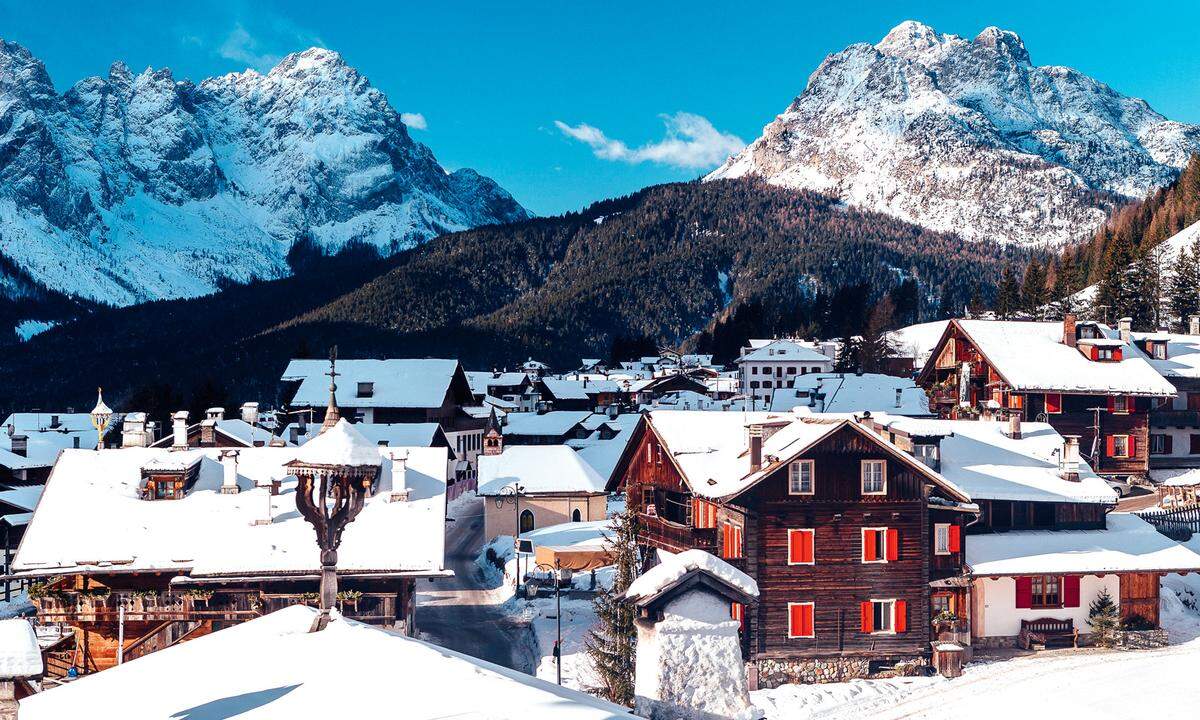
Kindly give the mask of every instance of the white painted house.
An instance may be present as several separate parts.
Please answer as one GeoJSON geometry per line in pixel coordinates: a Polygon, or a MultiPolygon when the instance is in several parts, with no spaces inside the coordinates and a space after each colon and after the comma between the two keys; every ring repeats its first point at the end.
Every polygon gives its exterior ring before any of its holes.
{"type": "Polygon", "coordinates": [[[761,404],[760,409],[769,406],[774,388],[792,388],[797,377],[805,374],[831,372],[836,358],[836,343],[816,343],[795,339],[751,340],[748,347],[742,348],[741,355],[736,362],[740,368],[741,392],[761,404]]]}

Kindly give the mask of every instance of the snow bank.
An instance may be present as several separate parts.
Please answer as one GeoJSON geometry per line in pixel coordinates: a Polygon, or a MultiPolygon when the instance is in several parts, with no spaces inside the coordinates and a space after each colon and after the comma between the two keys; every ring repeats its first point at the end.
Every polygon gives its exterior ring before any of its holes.
{"type": "Polygon", "coordinates": [[[35,677],[42,674],[43,670],[42,658],[36,635],[31,625],[22,618],[0,620],[0,679],[35,677]]]}
{"type": "Polygon", "coordinates": [[[667,588],[695,569],[706,572],[749,595],[756,597],[759,593],[757,584],[751,577],[724,561],[702,550],[692,549],[664,558],[662,562],[633,581],[625,593],[626,599],[633,600],[650,597],[667,588]]]}

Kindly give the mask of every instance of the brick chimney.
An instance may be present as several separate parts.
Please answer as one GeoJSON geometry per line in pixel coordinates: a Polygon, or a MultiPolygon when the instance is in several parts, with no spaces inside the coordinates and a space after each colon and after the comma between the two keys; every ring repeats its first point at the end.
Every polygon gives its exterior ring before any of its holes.
{"type": "Polygon", "coordinates": [[[750,466],[752,472],[758,471],[762,465],[763,427],[761,424],[753,424],[748,427],[750,466]]]}
{"type": "Polygon", "coordinates": [[[216,441],[215,437],[216,419],[209,417],[200,423],[200,435],[199,442],[200,446],[214,446],[216,441]]]}
{"type": "Polygon", "coordinates": [[[1063,343],[1070,347],[1076,347],[1076,330],[1077,316],[1071,312],[1064,315],[1063,324],[1063,343]]]}
{"type": "Polygon", "coordinates": [[[185,410],[175,412],[172,417],[173,425],[173,436],[172,449],[185,449],[188,447],[187,432],[189,413],[185,410]]]}

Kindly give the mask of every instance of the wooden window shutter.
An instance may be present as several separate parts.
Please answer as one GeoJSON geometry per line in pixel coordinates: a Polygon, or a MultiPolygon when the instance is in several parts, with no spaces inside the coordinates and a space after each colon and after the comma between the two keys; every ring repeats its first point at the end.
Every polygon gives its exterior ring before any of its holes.
{"type": "Polygon", "coordinates": [[[960,552],[961,548],[961,527],[953,524],[949,527],[948,550],[953,553],[960,552]]]}
{"type": "Polygon", "coordinates": [[[1114,456],[1114,439],[1111,435],[1106,438],[1106,454],[1109,458],[1114,456]]]}
{"type": "Polygon", "coordinates": [[[888,529],[886,532],[886,560],[890,561],[894,561],[898,559],[899,541],[899,531],[896,529],[888,529]]]}
{"type": "Polygon", "coordinates": [[[894,604],[894,626],[895,632],[900,633],[906,632],[907,628],[907,603],[903,600],[896,600],[894,604]]]}
{"type": "Polygon", "coordinates": [[[1137,454],[1136,445],[1136,437],[1133,435],[1129,435],[1127,442],[1127,456],[1131,458],[1135,458],[1137,454]]]}
{"type": "Polygon", "coordinates": [[[1090,351],[1090,359],[1095,360],[1099,360],[1099,348],[1096,346],[1091,346],[1090,351]]]}
{"type": "Polygon", "coordinates": [[[1115,412],[1115,397],[1111,396],[1106,397],[1107,411],[1111,413],[1115,412]]]}
{"type": "Polygon", "coordinates": [[[1032,607],[1032,578],[1027,576],[1015,578],[1016,594],[1015,607],[1019,609],[1028,609],[1032,607]]]}
{"type": "Polygon", "coordinates": [[[1112,357],[1114,361],[1123,361],[1123,348],[1115,348],[1112,353],[1112,357]]]}
{"type": "Polygon", "coordinates": [[[862,632],[867,633],[873,632],[873,607],[871,601],[865,601],[860,604],[861,620],[861,628],[862,632]]]}
{"type": "Polygon", "coordinates": [[[1064,576],[1062,581],[1063,595],[1063,607],[1070,607],[1072,608],[1080,606],[1080,576],[1064,576]]]}
{"type": "Polygon", "coordinates": [[[876,553],[877,542],[876,537],[877,530],[867,530],[862,533],[863,551],[863,557],[864,561],[874,561],[879,559],[876,553]]]}
{"type": "Polygon", "coordinates": [[[810,604],[802,605],[802,624],[801,626],[802,634],[809,636],[814,635],[814,606],[810,604]]]}
{"type": "Polygon", "coordinates": [[[1045,400],[1046,412],[1056,414],[1062,412],[1062,395],[1059,393],[1046,393],[1045,400]]]}
{"type": "Polygon", "coordinates": [[[1164,454],[1170,454],[1173,452],[1173,448],[1172,443],[1173,437],[1169,434],[1164,436],[1164,454]]]}

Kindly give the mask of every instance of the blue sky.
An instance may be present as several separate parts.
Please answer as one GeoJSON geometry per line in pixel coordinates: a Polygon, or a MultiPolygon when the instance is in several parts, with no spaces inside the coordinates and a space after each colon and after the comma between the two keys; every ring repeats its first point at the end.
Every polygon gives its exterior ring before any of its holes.
{"type": "Polygon", "coordinates": [[[596,199],[628,193],[649,184],[696,177],[740,141],[750,141],[798,93],[823,57],[854,42],[875,42],[902,19],[917,19],[943,31],[971,37],[990,24],[1020,33],[1036,64],[1070,65],[1150,104],[1169,118],[1200,123],[1200,53],[1194,52],[1200,2],[1158,2],[1152,12],[1139,12],[1127,2],[886,2],[822,3],[676,2],[358,2],[354,0],[271,2],[0,2],[0,37],[23,44],[43,60],[60,91],[85,76],[105,73],[112,60],[122,59],[136,71],[148,66],[172,68],[177,78],[195,79],[251,67],[266,71],[280,56],[317,44],[338,51],[386,93],[398,111],[421,114],[427,127],[413,132],[449,168],[469,166],[495,178],[531,210],[544,214],[579,208],[596,199]],[[677,136],[694,132],[701,142],[664,147],[669,124],[677,136]],[[606,149],[599,158],[586,139],[606,149]]]}

